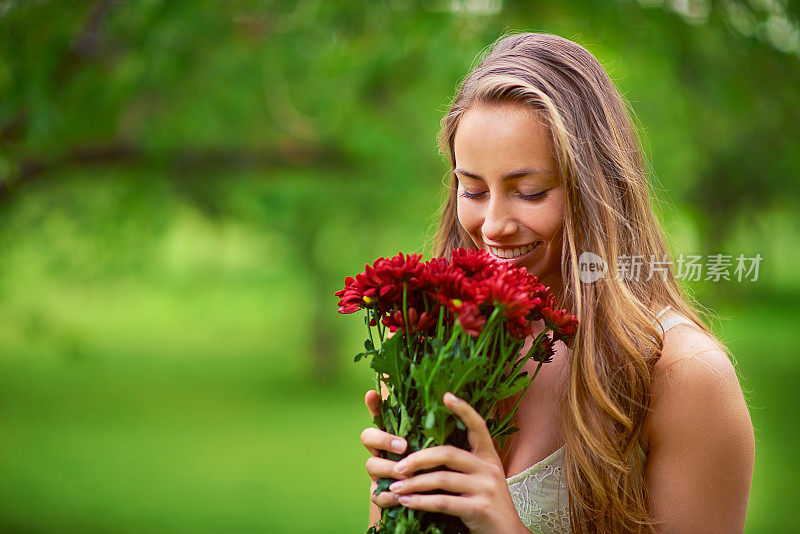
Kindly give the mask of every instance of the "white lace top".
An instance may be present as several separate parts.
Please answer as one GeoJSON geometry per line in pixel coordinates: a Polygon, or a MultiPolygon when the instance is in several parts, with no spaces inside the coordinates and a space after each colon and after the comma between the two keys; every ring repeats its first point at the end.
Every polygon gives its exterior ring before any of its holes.
{"type": "Polygon", "coordinates": [[[563,457],[564,447],[562,446],[549,456],[516,475],[507,479],[513,502],[524,525],[533,532],[545,534],[570,534],[570,526],[568,506],[568,495],[563,473],[563,457]]]}
{"type": "MultiPolygon", "coordinates": [[[[568,493],[565,480],[563,461],[564,446],[562,446],[547,457],[507,480],[512,499],[522,522],[530,531],[541,534],[570,534],[570,524],[568,506],[568,493]]],[[[672,307],[668,305],[658,313],[656,317],[664,332],[680,324],[694,325],[691,321],[680,315],[674,314],[661,321],[661,317],[672,307]]]]}

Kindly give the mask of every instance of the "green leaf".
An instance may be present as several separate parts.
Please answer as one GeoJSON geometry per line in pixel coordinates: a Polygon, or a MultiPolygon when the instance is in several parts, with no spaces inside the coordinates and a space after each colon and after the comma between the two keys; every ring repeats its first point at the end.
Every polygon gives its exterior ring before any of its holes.
{"type": "Polygon", "coordinates": [[[401,405],[400,423],[398,430],[398,435],[405,438],[412,427],[412,423],[411,418],[408,413],[405,405],[401,405]]]}
{"type": "Polygon", "coordinates": [[[371,350],[363,352],[357,354],[354,358],[354,362],[357,362],[363,358],[367,356],[371,356],[377,354],[377,351],[371,350]]]}
{"type": "Polygon", "coordinates": [[[402,382],[407,375],[410,362],[403,352],[404,348],[404,344],[399,343],[404,340],[403,334],[397,334],[385,342],[379,351],[374,356],[371,363],[371,368],[377,372],[389,375],[387,382],[397,389],[401,388],[402,382]]]}
{"type": "Polygon", "coordinates": [[[407,450],[409,453],[415,451],[420,450],[422,444],[421,437],[420,433],[414,433],[408,437],[407,436],[408,446],[407,450]]]}
{"type": "Polygon", "coordinates": [[[388,487],[394,482],[396,481],[396,479],[388,478],[382,478],[377,481],[377,485],[376,489],[373,493],[373,495],[378,495],[383,492],[388,491],[388,487]]]}
{"type": "Polygon", "coordinates": [[[532,382],[529,376],[518,376],[510,383],[501,383],[496,390],[496,398],[501,399],[510,397],[518,393],[527,387],[532,382]]]}
{"type": "Polygon", "coordinates": [[[520,430],[519,428],[512,426],[506,428],[494,436],[495,437],[503,436],[507,436],[516,432],[520,430]]]}
{"type": "Polygon", "coordinates": [[[398,424],[397,417],[393,408],[386,408],[384,421],[385,420],[387,425],[386,430],[389,433],[397,435],[398,429],[398,424]]]}
{"type": "Polygon", "coordinates": [[[436,420],[436,418],[435,411],[430,411],[426,417],[424,422],[423,425],[425,429],[430,429],[434,427],[436,420]]]}
{"type": "Polygon", "coordinates": [[[419,365],[412,363],[409,368],[409,374],[412,379],[414,383],[420,386],[426,382],[429,371],[430,363],[429,358],[424,358],[419,365]]]}
{"type": "Polygon", "coordinates": [[[429,411],[423,424],[422,434],[434,440],[435,444],[440,445],[445,444],[448,436],[452,433],[456,426],[456,417],[448,410],[443,406],[439,404],[434,404],[434,408],[429,411]]]}
{"type": "Polygon", "coordinates": [[[385,458],[394,461],[399,461],[404,457],[400,454],[394,453],[392,452],[384,451],[384,454],[385,458]]]}
{"type": "Polygon", "coordinates": [[[508,436],[499,436],[501,437],[497,438],[498,445],[501,450],[504,449],[509,438],[508,436]]]}

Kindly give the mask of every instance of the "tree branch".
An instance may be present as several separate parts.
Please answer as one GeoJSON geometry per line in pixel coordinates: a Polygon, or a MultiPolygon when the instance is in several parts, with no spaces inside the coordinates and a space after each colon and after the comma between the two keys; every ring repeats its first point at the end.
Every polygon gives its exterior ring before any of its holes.
{"type": "Polygon", "coordinates": [[[328,147],[292,145],[277,149],[272,148],[258,149],[246,147],[181,147],[163,151],[147,151],[138,146],[122,143],[113,143],[99,146],[76,147],[61,156],[47,159],[30,158],[23,161],[15,174],[6,180],[0,180],[0,202],[6,198],[19,187],[57,169],[94,167],[106,165],[120,164],[132,167],[167,167],[179,172],[197,172],[308,167],[335,167],[343,165],[345,161],[344,155],[338,150],[328,147]]]}

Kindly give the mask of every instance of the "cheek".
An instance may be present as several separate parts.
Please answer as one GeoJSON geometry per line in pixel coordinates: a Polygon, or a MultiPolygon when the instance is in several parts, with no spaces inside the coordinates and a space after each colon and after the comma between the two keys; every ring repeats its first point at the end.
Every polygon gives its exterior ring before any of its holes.
{"type": "Polygon", "coordinates": [[[457,204],[457,218],[462,227],[470,233],[475,233],[480,226],[480,218],[474,207],[470,207],[469,203],[458,201],[457,204]]]}
{"type": "Polygon", "coordinates": [[[534,227],[540,235],[549,239],[555,239],[560,235],[564,222],[564,203],[563,198],[552,198],[551,201],[541,206],[541,209],[537,211],[536,218],[536,222],[534,227]]]}
{"type": "Polygon", "coordinates": [[[563,212],[556,208],[548,209],[541,213],[537,219],[537,225],[538,233],[547,238],[552,239],[556,237],[563,226],[563,212]]]}

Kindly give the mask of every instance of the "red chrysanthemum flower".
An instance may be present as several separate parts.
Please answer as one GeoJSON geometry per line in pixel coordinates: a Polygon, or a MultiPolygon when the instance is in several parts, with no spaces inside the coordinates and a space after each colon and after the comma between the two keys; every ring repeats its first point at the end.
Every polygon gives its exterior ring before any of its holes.
{"type": "Polygon", "coordinates": [[[537,282],[529,291],[529,294],[532,306],[529,314],[528,319],[532,321],[536,321],[542,319],[542,310],[548,308],[555,308],[555,300],[550,291],[549,287],[537,282]]]}
{"type": "Polygon", "coordinates": [[[569,346],[574,336],[577,331],[578,321],[574,315],[563,309],[559,310],[555,310],[550,308],[542,308],[542,315],[548,327],[552,329],[554,333],[554,341],[561,340],[569,346]]]}
{"type": "Polygon", "coordinates": [[[534,330],[534,322],[522,319],[507,322],[507,328],[510,335],[519,339],[524,339],[532,334],[534,330]]]}
{"type": "Polygon", "coordinates": [[[374,289],[364,285],[349,275],[345,280],[345,288],[335,292],[335,296],[340,297],[338,312],[344,314],[352,313],[362,308],[369,306],[372,302],[372,298],[367,293],[371,294],[375,293],[374,289]]]}
{"type": "Polygon", "coordinates": [[[406,306],[421,308],[424,306],[421,292],[425,287],[424,275],[426,270],[426,264],[421,262],[422,254],[410,254],[406,256],[401,252],[392,258],[386,259],[380,264],[376,268],[384,279],[390,280],[393,287],[391,294],[382,300],[381,309],[385,311],[391,308],[402,308],[403,289],[405,284],[406,290],[406,306]]]}
{"type": "Polygon", "coordinates": [[[333,293],[341,299],[339,303],[339,313],[352,313],[362,308],[377,308],[379,301],[391,300],[394,288],[390,280],[382,280],[378,273],[367,264],[364,272],[359,274],[354,278],[348,276],[345,280],[345,288],[333,293]]]}
{"type": "Polygon", "coordinates": [[[427,264],[427,268],[423,278],[423,283],[427,288],[428,295],[436,301],[441,303],[455,314],[464,302],[473,300],[475,296],[475,286],[460,269],[456,269],[446,260],[442,258],[434,258],[427,264]]]}
{"type": "Polygon", "coordinates": [[[496,271],[501,264],[496,260],[485,250],[467,249],[463,247],[452,250],[452,265],[460,269],[469,277],[474,280],[479,281],[489,277],[496,271]]]}
{"type": "Polygon", "coordinates": [[[472,336],[478,336],[481,332],[486,324],[487,319],[480,311],[474,302],[466,302],[459,308],[456,320],[464,332],[472,336]]]}
{"type": "Polygon", "coordinates": [[[390,332],[394,332],[400,329],[407,333],[421,332],[432,328],[436,325],[436,321],[438,314],[438,310],[427,312],[418,313],[415,307],[411,307],[407,308],[408,326],[406,329],[405,321],[401,310],[397,310],[383,317],[381,322],[389,328],[390,332]]]}
{"type": "Polygon", "coordinates": [[[480,296],[482,301],[500,308],[503,314],[509,321],[526,320],[532,306],[527,284],[518,282],[522,280],[527,281],[527,279],[519,277],[517,272],[503,271],[498,275],[486,280],[479,286],[481,294],[480,296]]]}
{"type": "Polygon", "coordinates": [[[389,259],[384,259],[376,268],[390,276],[395,280],[408,282],[417,280],[421,276],[425,269],[425,264],[420,262],[422,254],[409,254],[406,256],[401,252],[389,259]]]}
{"type": "Polygon", "coordinates": [[[345,288],[334,293],[341,298],[339,305],[339,313],[352,313],[362,308],[377,308],[385,312],[402,302],[403,285],[404,281],[412,291],[407,293],[417,295],[413,290],[420,284],[420,277],[424,271],[424,265],[420,263],[421,255],[417,254],[404,255],[400,253],[391,259],[381,258],[376,259],[372,266],[366,264],[364,272],[352,277],[347,277],[345,281],[345,288]]]}

